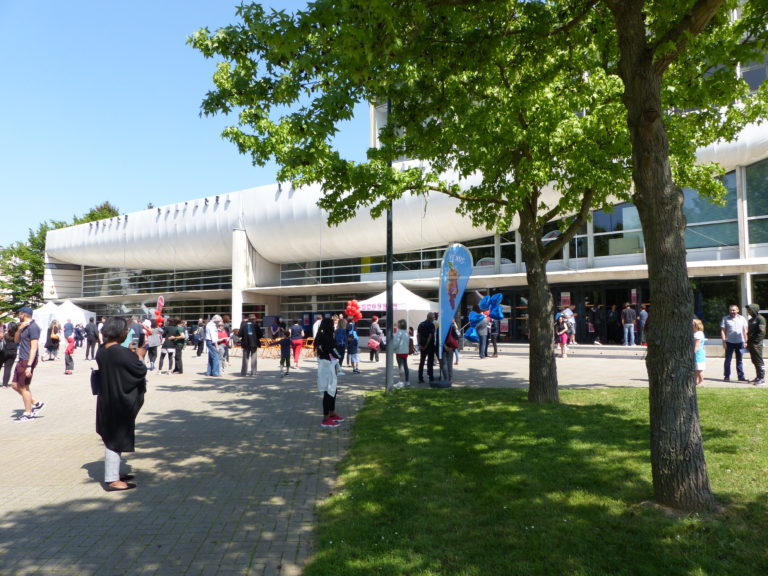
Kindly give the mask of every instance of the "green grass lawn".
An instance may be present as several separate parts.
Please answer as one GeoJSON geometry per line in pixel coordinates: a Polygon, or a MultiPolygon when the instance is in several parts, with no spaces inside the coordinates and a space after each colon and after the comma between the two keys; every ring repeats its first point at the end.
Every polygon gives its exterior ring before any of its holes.
{"type": "Polygon", "coordinates": [[[524,390],[455,389],[451,390],[408,390],[389,396],[372,394],[357,417],[351,451],[340,467],[341,482],[334,494],[320,507],[314,560],[305,572],[305,576],[384,575],[614,575],[768,575],[768,452],[766,428],[768,396],[764,390],[704,389],[698,393],[710,482],[725,511],[719,514],[676,516],[649,504],[652,496],[648,441],[648,392],[644,389],[561,390],[561,405],[531,405],[524,390]]]}

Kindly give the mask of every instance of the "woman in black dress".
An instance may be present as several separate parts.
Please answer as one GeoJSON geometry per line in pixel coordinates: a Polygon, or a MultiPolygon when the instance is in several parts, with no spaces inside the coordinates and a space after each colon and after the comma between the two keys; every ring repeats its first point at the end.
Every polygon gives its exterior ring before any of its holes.
{"type": "Polygon", "coordinates": [[[143,360],[145,349],[136,347],[126,348],[120,345],[127,337],[131,325],[124,317],[112,317],[103,325],[102,334],[105,344],[96,354],[101,384],[97,400],[96,429],[105,444],[105,471],[104,482],[108,491],[120,491],[135,488],[135,484],[125,483],[130,477],[120,475],[121,453],[126,452],[135,452],[135,420],[143,404],[146,387],[146,366],[143,360]]]}

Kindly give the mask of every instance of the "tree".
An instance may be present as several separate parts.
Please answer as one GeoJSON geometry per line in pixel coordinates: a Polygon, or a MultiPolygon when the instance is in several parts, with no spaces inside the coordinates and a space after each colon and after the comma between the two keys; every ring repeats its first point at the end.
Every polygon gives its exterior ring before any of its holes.
{"type": "MultiPolygon", "coordinates": [[[[195,35],[190,42],[207,56],[220,55],[226,59],[214,77],[216,88],[202,103],[206,115],[240,110],[239,126],[227,128],[224,134],[259,165],[273,156],[281,167],[279,178],[302,184],[319,181],[325,194],[319,203],[335,224],[366,208],[378,217],[391,199],[407,194],[443,193],[458,200],[462,212],[476,224],[505,232],[518,220],[529,286],[530,366],[529,399],[538,402],[559,401],[553,346],[553,302],[546,274],[546,263],[562,250],[589,215],[593,203],[601,207],[610,193],[629,189],[628,173],[622,163],[597,157],[596,150],[619,146],[628,157],[629,145],[620,122],[619,83],[599,73],[584,76],[579,64],[592,47],[575,50],[556,38],[525,42],[510,32],[508,8],[497,3],[480,3],[466,11],[447,3],[430,3],[427,11],[421,3],[392,12],[385,3],[372,2],[362,11],[357,3],[315,2],[308,11],[292,17],[281,11],[268,14],[257,4],[239,8],[244,24],[195,35]],[[368,151],[368,162],[359,165],[343,160],[329,144],[339,123],[350,116],[353,106],[360,101],[391,104],[387,126],[379,133],[380,147],[368,151]],[[542,243],[542,228],[548,221],[570,216],[556,241],[542,243]],[[483,174],[481,184],[464,187],[447,180],[445,173],[453,173],[460,181],[475,173],[483,174]],[[424,161],[429,169],[390,167],[401,157],[424,161]],[[546,42],[549,60],[540,61],[535,56],[546,42]],[[544,194],[548,186],[557,190],[558,195],[544,194]],[[298,110],[286,113],[284,106],[299,106],[298,110]]],[[[527,17],[553,20],[546,9],[527,17]]],[[[527,37],[533,40],[537,32],[528,30],[527,37]]]]}
{"type": "Polygon", "coordinates": [[[604,0],[610,18],[603,20],[598,14],[593,21],[609,28],[616,44],[615,64],[604,67],[622,79],[626,120],[632,143],[633,200],[638,209],[644,233],[653,307],[653,324],[646,363],[649,376],[651,436],[651,461],[655,498],[659,503],[688,510],[707,509],[715,505],[707,474],[693,375],[693,360],[689,343],[693,304],[686,265],[681,183],[694,179],[705,193],[718,194],[711,167],[694,166],[695,147],[708,144],[719,138],[731,139],[745,123],[766,116],[766,85],[756,96],[750,96],[745,82],[736,80],[736,65],[764,58],[767,48],[766,3],[760,0],[741,3],[718,0],[699,0],[683,2],[660,2],[604,0]],[[733,20],[731,10],[740,9],[741,19],[733,20]]]}
{"type": "MultiPolygon", "coordinates": [[[[25,303],[35,307],[41,305],[44,299],[43,286],[45,266],[45,247],[46,235],[48,231],[70,226],[65,221],[47,221],[40,224],[36,230],[29,229],[27,242],[16,242],[10,246],[0,250],[0,315],[12,316],[17,308],[25,303]]],[[[73,225],[94,221],[119,215],[119,210],[107,201],[89,210],[83,217],[73,216],[73,225]]]]}
{"type": "MultiPolygon", "coordinates": [[[[459,0],[319,2],[292,17],[283,12],[265,14],[259,6],[241,6],[242,24],[215,32],[201,31],[190,41],[207,56],[224,56],[214,78],[217,87],[204,100],[203,113],[239,112],[239,127],[230,127],[223,133],[258,164],[273,156],[282,167],[280,179],[322,183],[327,196],[321,201],[335,223],[344,218],[333,207],[370,207],[373,217],[404,192],[424,194],[436,190],[461,199],[461,210],[479,223],[509,224],[517,213],[527,268],[547,261],[532,223],[571,212],[582,214],[584,196],[594,194],[598,207],[609,165],[626,168],[634,183],[632,197],[640,214],[646,245],[654,317],[647,361],[650,386],[651,460],[656,500],[689,511],[714,506],[707,475],[693,380],[693,358],[690,345],[691,294],[687,281],[680,186],[690,186],[716,200],[724,190],[715,178],[720,167],[695,165],[696,147],[734,137],[742,126],[766,115],[765,87],[753,96],[735,74],[737,63],[755,61],[766,53],[765,0],[741,3],[718,0],[671,0],[666,2],[602,0],[573,0],[569,2],[476,2],[459,0]],[[369,162],[358,165],[343,161],[331,146],[336,126],[351,115],[352,105],[359,100],[381,102],[388,97],[394,103],[393,120],[381,136],[382,149],[368,151],[369,162]],[[429,159],[431,171],[387,169],[387,162],[402,156],[429,159]],[[453,169],[458,180],[479,170],[484,183],[467,191],[445,181],[441,175],[453,169]],[[550,179],[562,195],[556,210],[537,194],[550,179]],[[566,120],[555,104],[559,96],[566,111],[579,111],[566,120]],[[735,7],[742,11],[739,21],[728,17],[735,7]],[[618,131],[610,113],[625,125],[618,131]]],[[[534,400],[556,400],[554,396],[532,394],[534,400]]],[[[625,178],[618,177],[615,187],[623,192],[625,178]]],[[[548,371],[547,356],[537,359],[548,371]]]]}

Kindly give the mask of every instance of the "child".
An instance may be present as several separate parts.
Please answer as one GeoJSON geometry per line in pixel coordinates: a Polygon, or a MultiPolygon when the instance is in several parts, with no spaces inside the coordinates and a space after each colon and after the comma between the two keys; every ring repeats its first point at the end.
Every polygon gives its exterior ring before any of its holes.
{"type": "Polygon", "coordinates": [[[70,335],[67,339],[68,344],[65,350],[65,370],[64,374],[69,375],[73,374],[74,364],[73,355],[75,348],[75,342],[74,335],[70,335]]]}
{"type": "Polygon", "coordinates": [[[564,315],[560,315],[557,319],[555,327],[555,337],[556,341],[559,345],[561,352],[561,357],[566,358],[568,349],[567,345],[568,341],[568,326],[564,315]]]}
{"type": "Polygon", "coordinates": [[[704,329],[702,321],[698,319],[693,319],[693,334],[694,344],[695,366],[695,385],[698,386],[703,385],[704,380],[703,373],[706,368],[706,353],[705,349],[706,339],[704,333],[704,329]]]}
{"type": "Polygon", "coordinates": [[[285,329],[285,325],[283,323],[277,334],[277,336],[281,351],[280,360],[280,365],[281,377],[287,376],[289,372],[291,362],[292,344],[290,333],[285,329]],[[285,372],[283,372],[283,367],[285,367],[285,372]]]}
{"type": "Polygon", "coordinates": [[[358,368],[359,360],[359,337],[352,324],[352,328],[347,333],[347,351],[354,374],[359,374],[360,372],[358,368]]]}

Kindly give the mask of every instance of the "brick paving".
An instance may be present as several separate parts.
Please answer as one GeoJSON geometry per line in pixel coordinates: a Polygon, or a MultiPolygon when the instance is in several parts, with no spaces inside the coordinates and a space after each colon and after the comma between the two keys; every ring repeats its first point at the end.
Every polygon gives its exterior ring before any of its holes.
{"type": "MultiPolygon", "coordinates": [[[[21,411],[20,397],[11,389],[0,389],[0,575],[154,575],[171,576],[298,575],[311,556],[314,506],[333,489],[337,466],[347,448],[355,418],[366,392],[383,386],[384,361],[377,365],[361,362],[362,374],[341,376],[338,410],[349,419],[338,430],[319,427],[321,402],[315,383],[315,362],[309,359],[287,378],[280,378],[276,359],[259,359],[259,374],[252,379],[238,376],[240,359],[235,357],[228,373],[217,379],[204,376],[205,355],[197,359],[191,349],[185,351],[185,375],[150,375],[146,400],[137,424],[137,451],[126,458],[138,488],[124,493],[107,493],[102,489],[103,445],[95,432],[95,398],[90,394],[88,375],[91,365],[78,349],[74,376],[63,376],[63,359],[38,365],[32,390],[47,405],[35,420],[22,424],[13,420],[21,411]]],[[[560,386],[647,386],[642,348],[574,347],[571,357],[558,360],[560,386]]],[[[480,360],[471,351],[464,352],[454,374],[456,385],[526,387],[528,371],[527,347],[504,344],[499,358],[480,360]]],[[[713,358],[707,385],[721,386],[722,362],[713,358]]],[[[751,364],[745,361],[748,377],[754,377],[751,364]]]]}

